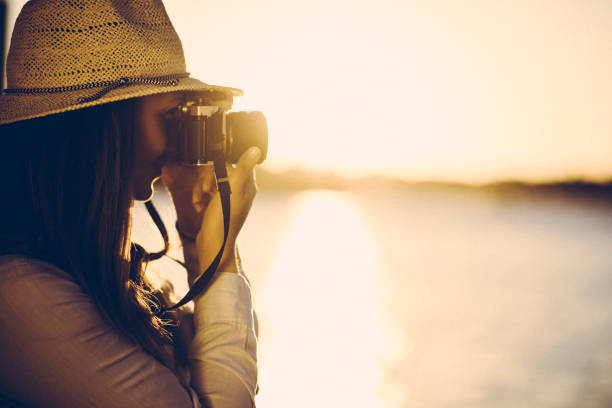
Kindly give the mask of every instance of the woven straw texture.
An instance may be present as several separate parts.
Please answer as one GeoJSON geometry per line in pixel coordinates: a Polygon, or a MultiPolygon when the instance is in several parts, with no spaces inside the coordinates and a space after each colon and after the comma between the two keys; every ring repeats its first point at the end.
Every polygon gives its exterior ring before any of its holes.
{"type": "Polygon", "coordinates": [[[87,103],[78,103],[78,98],[94,95],[101,88],[73,89],[92,83],[114,81],[124,78],[149,78],[186,73],[185,62],[181,43],[160,0],[31,0],[23,8],[15,24],[7,61],[7,89],[36,88],[35,93],[8,93],[0,96],[0,124],[141,96],[183,90],[221,91],[235,96],[242,94],[238,89],[209,85],[192,78],[181,78],[176,85],[132,85],[119,87],[110,91],[102,97],[87,103]],[[55,88],[72,87],[70,91],[41,93],[41,88],[55,88]]]}

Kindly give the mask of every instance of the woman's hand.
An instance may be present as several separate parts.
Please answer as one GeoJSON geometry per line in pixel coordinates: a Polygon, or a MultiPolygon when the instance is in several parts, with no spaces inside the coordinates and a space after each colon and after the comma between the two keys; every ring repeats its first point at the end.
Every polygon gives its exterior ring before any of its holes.
{"type": "Polygon", "coordinates": [[[202,222],[203,212],[212,196],[216,191],[216,183],[213,166],[209,166],[193,167],[180,165],[176,163],[168,163],[162,170],[162,180],[170,192],[177,214],[177,226],[180,231],[187,236],[192,237],[196,237],[201,228],[202,222]]]}
{"type": "MultiPolygon", "coordinates": [[[[169,163],[162,169],[162,180],[170,192],[177,214],[177,226],[183,234],[192,237],[197,237],[196,241],[197,255],[199,267],[190,268],[188,280],[190,284],[208,267],[218,252],[223,241],[223,218],[219,194],[217,189],[213,166],[193,167],[182,166],[175,163],[169,163]]],[[[236,272],[236,261],[235,246],[236,238],[248,214],[257,189],[253,170],[261,154],[259,148],[251,148],[242,155],[235,167],[228,165],[228,173],[232,193],[230,197],[231,208],[230,226],[226,246],[218,270],[232,272],[236,272]]]]}
{"type": "MultiPolygon", "coordinates": [[[[228,173],[231,190],[230,201],[231,210],[229,231],[227,241],[218,269],[225,272],[237,272],[235,244],[237,236],[241,229],[246,219],[257,191],[254,169],[261,155],[260,148],[252,147],[243,153],[235,167],[228,165],[228,173]]],[[[224,230],[222,209],[218,190],[213,194],[203,212],[202,226],[197,236],[196,243],[200,265],[200,275],[208,267],[220,249],[223,241],[224,230]]]]}

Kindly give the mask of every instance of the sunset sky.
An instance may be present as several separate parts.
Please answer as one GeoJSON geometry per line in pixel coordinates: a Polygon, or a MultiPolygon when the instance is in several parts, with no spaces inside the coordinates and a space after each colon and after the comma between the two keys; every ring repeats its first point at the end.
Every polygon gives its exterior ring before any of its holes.
{"type": "MultiPolygon", "coordinates": [[[[503,1],[475,0],[279,1],[222,1],[171,0],[164,3],[183,42],[189,72],[206,82],[243,88],[245,96],[237,101],[237,107],[262,110],[268,118],[270,131],[269,169],[280,170],[293,166],[315,169],[330,169],[348,176],[376,173],[413,180],[431,179],[470,182],[481,182],[510,178],[537,180],[583,177],[598,179],[612,176],[612,2],[605,0],[523,0],[503,1]]],[[[14,18],[23,1],[9,1],[9,18],[14,18]]]]}

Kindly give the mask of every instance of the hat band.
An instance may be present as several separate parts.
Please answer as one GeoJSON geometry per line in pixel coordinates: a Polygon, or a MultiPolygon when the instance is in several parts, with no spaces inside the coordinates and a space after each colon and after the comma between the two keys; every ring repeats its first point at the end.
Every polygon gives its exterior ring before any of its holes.
{"type": "Polygon", "coordinates": [[[4,90],[5,93],[10,93],[17,94],[21,93],[28,94],[40,94],[65,92],[104,87],[100,90],[89,97],[81,97],[76,100],[79,104],[93,101],[100,98],[113,90],[121,87],[133,85],[149,85],[176,86],[181,78],[189,77],[189,73],[181,73],[155,77],[131,77],[133,78],[124,77],[111,81],[102,81],[84,84],[73,85],[69,86],[38,88],[9,88],[4,90]]]}

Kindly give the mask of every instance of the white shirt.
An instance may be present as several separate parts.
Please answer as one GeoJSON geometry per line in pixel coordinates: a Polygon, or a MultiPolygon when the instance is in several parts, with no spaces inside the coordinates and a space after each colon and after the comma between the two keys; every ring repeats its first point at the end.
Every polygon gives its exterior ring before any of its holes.
{"type": "Polygon", "coordinates": [[[187,384],[181,382],[178,375],[141,348],[131,342],[104,320],[91,299],[69,274],[45,262],[13,255],[0,257],[0,326],[3,330],[0,340],[0,406],[3,398],[18,405],[54,407],[179,407],[190,408],[204,406],[218,408],[253,406],[257,380],[255,324],[248,282],[241,274],[218,273],[206,293],[196,298],[194,310],[194,336],[189,346],[189,380],[187,384]]]}

